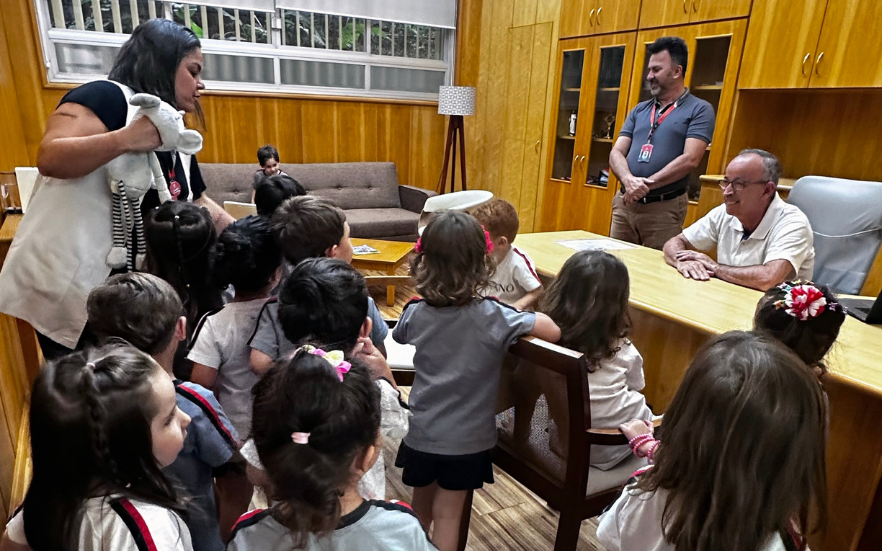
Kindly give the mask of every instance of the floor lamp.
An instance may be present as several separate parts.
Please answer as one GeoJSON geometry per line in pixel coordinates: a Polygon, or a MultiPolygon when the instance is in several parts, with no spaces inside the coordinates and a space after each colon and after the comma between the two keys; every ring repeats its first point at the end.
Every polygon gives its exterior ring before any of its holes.
{"type": "Polygon", "coordinates": [[[475,115],[476,90],[472,87],[450,86],[441,86],[439,93],[439,103],[438,114],[450,116],[445,149],[443,166],[439,184],[439,191],[443,194],[445,190],[447,176],[452,152],[452,168],[450,176],[450,192],[454,191],[455,187],[457,135],[459,144],[461,163],[462,189],[467,190],[466,177],[466,166],[464,132],[463,116],[475,115]]]}

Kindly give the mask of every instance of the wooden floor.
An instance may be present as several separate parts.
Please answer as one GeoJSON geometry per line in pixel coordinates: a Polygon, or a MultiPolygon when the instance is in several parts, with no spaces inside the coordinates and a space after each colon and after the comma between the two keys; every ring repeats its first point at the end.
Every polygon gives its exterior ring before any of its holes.
{"type": "MultiPolygon", "coordinates": [[[[475,492],[467,550],[477,551],[540,551],[553,549],[557,525],[558,514],[548,508],[543,501],[500,470],[494,467],[495,483],[475,492]]],[[[382,287],[370,287],[370,291],[385,320],[397,320],[400,316],[403,306],[417,294],[413,285],[398,285],[396,289],[396,298],[394,306],[386,306],[386,289],[382,287]]],[[[413,490],[401,483],[401,472],[393,465],[398,450],[387,446],[384,451],[387,474],[387,499],[397,499],[410,503],[413,490]]],[[[577,551],[606,551],[594,538],[597,519],[593,518],[583,522],[577,551]]],[[[406,263],[397,270],[397,275],[407,275],[409,271],[406,263]]],[[[410,389],[404,386],[403,391],[406,395],[410,389]]]]}
{"type": "MultiPolygon", "coordinates": [[[[499,469],[494,467],[495,484],[486,484],[483,489],[475,491],[467,549],[473,551],[540,551],[553,549],[557,526],[558,514],[548,508],[543,501],[499,469]]],[[[388,500],[396,499],[410,503],[413,490],[401,482],[401,470],[393,465],[398,450],[387,445],[383,450],[386,468],[386,496],[388,500]]],[[[577,551],[606,551],[594,538],[597,518],[583,521],[577,551]]],[[[403,386],[403,394],[408,394],[410,389],[403,386]]]]}

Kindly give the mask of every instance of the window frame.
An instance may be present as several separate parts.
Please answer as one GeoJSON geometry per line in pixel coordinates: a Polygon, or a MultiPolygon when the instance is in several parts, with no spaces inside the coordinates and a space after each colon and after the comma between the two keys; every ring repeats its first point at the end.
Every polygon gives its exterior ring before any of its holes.
{"type": "MultiPolygon", "coordinates": [[[[442,59],[437,60],[378,55],[364,52],[281,45],[282,20],[280,7],[271,14],[271,41],[266,44],[200,38],[203,54],[215,54],[272,59],[274,84],[212,80],[204,80],[207,92],[251,92],[256,95],[277,94],[296,96],[311,96],[357,98],[368,100],[397,100],[421,102],[438,102],[438,92],[430,93],[371,89],[371,66],[444,72],[443,86],[453,82],[457,33],[455,29],[440,29],[447,34],[442,39],[442,59]],[[319,86],[281,84],[281,61],[285,59],[361,65],[364,71],[365,88],[343,88],[319,86]]],[[[60,72],[55,44],[87,45],[119,47],[129,39],[130,34],[54,28],[46,0],[33,0],[47,81],[50,84],[83,84],[107,76],[87,73],[60,72]]]]}

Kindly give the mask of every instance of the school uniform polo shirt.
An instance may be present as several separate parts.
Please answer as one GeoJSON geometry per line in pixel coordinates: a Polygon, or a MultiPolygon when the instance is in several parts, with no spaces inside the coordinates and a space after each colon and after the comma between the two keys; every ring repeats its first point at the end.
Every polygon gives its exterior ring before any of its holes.
{"type": "Polygon", "coordinates": [[[776,194],[757,228],[747,235],[740,221],[734,216],[727,214],[725,204],[719,205],[702,218],[683,230],[683,235],[696,250],[707,251],[717,246],[717,260],[719,264],[736,267],[762,265],[774,260],[785,259],[792,265],[799,279],[811,281],[813,274],[815,256],[812,230],[807,218],[798,207],[785,202],[776,194]]]}

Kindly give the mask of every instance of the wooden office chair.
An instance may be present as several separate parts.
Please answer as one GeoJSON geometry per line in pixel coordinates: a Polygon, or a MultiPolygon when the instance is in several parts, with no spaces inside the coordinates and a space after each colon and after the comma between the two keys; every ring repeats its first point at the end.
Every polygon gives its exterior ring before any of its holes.
{"type": "Polygon", "coordinates": [[[500,413],[497,417],[498,444],[494,450],[494,464],[547,502],[550,507],[560,512],[554,551],[573,551],[576,547],[582,520],[598,515],[617,498],[626,482],[636,470],[646,465],[645,461],[632,455],[614,468],[604,471],[589,466],[591,446],[627,445],[627,438],[617,429],[590,429],[591,423],[586,363],[583,354],[531,337],[524,337],[509,349],[500,386],[500,413]]]}

